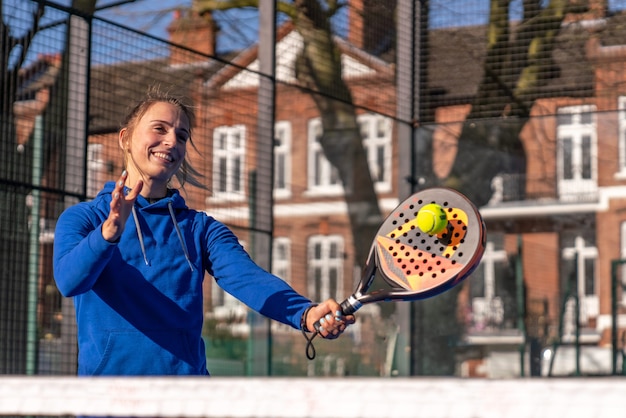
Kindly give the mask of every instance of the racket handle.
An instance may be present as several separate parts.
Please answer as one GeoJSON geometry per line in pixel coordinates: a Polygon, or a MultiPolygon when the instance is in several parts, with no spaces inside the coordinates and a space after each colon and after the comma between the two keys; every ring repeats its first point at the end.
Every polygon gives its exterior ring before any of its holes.
{"type": "MultiPolygon", "coordinates": [[[[340,304],[340,308],[343,315],[350,315],[357,311],[363,304],[353,295],[345,300],[340,304]]],[[[314,322],[314,329],[318,332],[321,325],[319,321],[314,322]]]]}
{"type": "Polygon", "coordinates": [[[342,312],[345,315],[350,315],[357,311],[359,309],[360,309],[363,304],[353,295],[352,295],[342,302],[340,305],[342,312]]]}

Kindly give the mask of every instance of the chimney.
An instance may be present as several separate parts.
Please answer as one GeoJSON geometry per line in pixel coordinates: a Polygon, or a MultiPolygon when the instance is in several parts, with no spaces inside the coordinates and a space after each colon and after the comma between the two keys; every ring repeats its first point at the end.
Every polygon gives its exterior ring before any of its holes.
{"type": "MultiPolygon", "coordinates": [[[[173,44],[180,45],[197,52],[211,56],[215,54],[216,42],[217,25],[210,14],[198,15],[197,12],[176,10],[174,13],[174,19],[167,29],[169,33],[170,40],[173,44]]],[[[189,52],[174,45],[170,47],[170,60],[172,65],[183,64],[187,64],[204,59],[195,54],[189,52]]]]}
{"type": "Polygon", "coordinates": [[[364,23],[363,12],[364,14],[363,5],[363,0],[350,0],[348,6],[348,42],[360,49],[363,49],[364,33],[363,25],[364,23]]]}
{"type": "Polygon", "coordinates": [[[378,54],[385,49],[385,45],[389,45],[395,30],[395,12],[397,0],[350,0],[348,8],[348,41],[358,48],[370,53],[378,54]]]}

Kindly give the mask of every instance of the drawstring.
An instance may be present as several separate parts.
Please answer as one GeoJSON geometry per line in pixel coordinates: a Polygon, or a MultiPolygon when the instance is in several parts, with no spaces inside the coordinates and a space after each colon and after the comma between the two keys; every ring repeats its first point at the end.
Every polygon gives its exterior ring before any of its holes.
{"type": "Polygon", "coordinates": [[[184,241],[184,238],[182,234],[179,226],[176,220],[174,211],[172,206],[172,202],[168,200],[168,209],[173,222],[182,248],[186,259],[190,267],[191,271],[194,271],[194,268],[189,256],[187,247],[184,241]]]}
{"type": "Polygon", "coordinates": [[[132,212],[133,218],[135,223],[140,246],[144,259],[146,265],[148,266],[150,265],[147,256],[143,239],[143,234],[142,234],[140,225],[136,212],[136,211],[134,204],[132,208],[132,212]]]}
{"type": "MultiPolygon", "coordinates": [[[[194,268],[189,256],[188,250],[185,243],[184,238],[175,217],[175,214],[172,205],[171,200],[167,205],[172,220],[180,243],[186,259],[191,271],[194,271],[194,268]]],[[[138,237],[140,246],[144,259],[145,264],[149,266],[150,264],[148,260],[142,233],[136,210],[134,205],[132,208],[132,213],[137,232],[138,237]]]]}

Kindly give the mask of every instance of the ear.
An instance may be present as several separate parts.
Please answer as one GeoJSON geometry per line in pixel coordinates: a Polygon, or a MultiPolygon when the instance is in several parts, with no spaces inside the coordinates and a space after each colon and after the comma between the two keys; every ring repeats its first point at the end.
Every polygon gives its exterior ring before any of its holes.
{"type": "Polygon", "coordinates": [[[119,145],[122,150],[125,150],[129,148],[128,137],[127,133],[129,129],[125,128],[122,128],[119,132],[118,137],[118,141],[119,145]]]}

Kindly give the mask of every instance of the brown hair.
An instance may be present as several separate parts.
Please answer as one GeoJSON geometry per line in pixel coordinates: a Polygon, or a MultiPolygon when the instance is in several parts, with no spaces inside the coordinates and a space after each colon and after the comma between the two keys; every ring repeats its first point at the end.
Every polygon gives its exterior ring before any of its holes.
{"type": "MultiPolygon", "coordinates": [[[[136,124],[150,108],[154,104],[163,102],[171,104],[179,108],[185,115],[189,121],[190,131],[188,142],[192,145],[193,149],[197,150],[193,142],[191,132],[196,120],[195,114],[191,106],[185,102],[185,99],[179,96],[175,96],[167,92],[162,91],[159,87],[151,86],[143,99],[134,105],[123,120],[119,130],[126,128],[125,136],[130,139],[136,124]]],[[[175,176],[181,188],[187,183],[206,190],[209,190],[201,181],[202,174],[192,167],[186,156],[175,176]]],[[[123,148],[124,168],[126,168],[128,162],[129,154],[127,150],[123,148]]]]}

